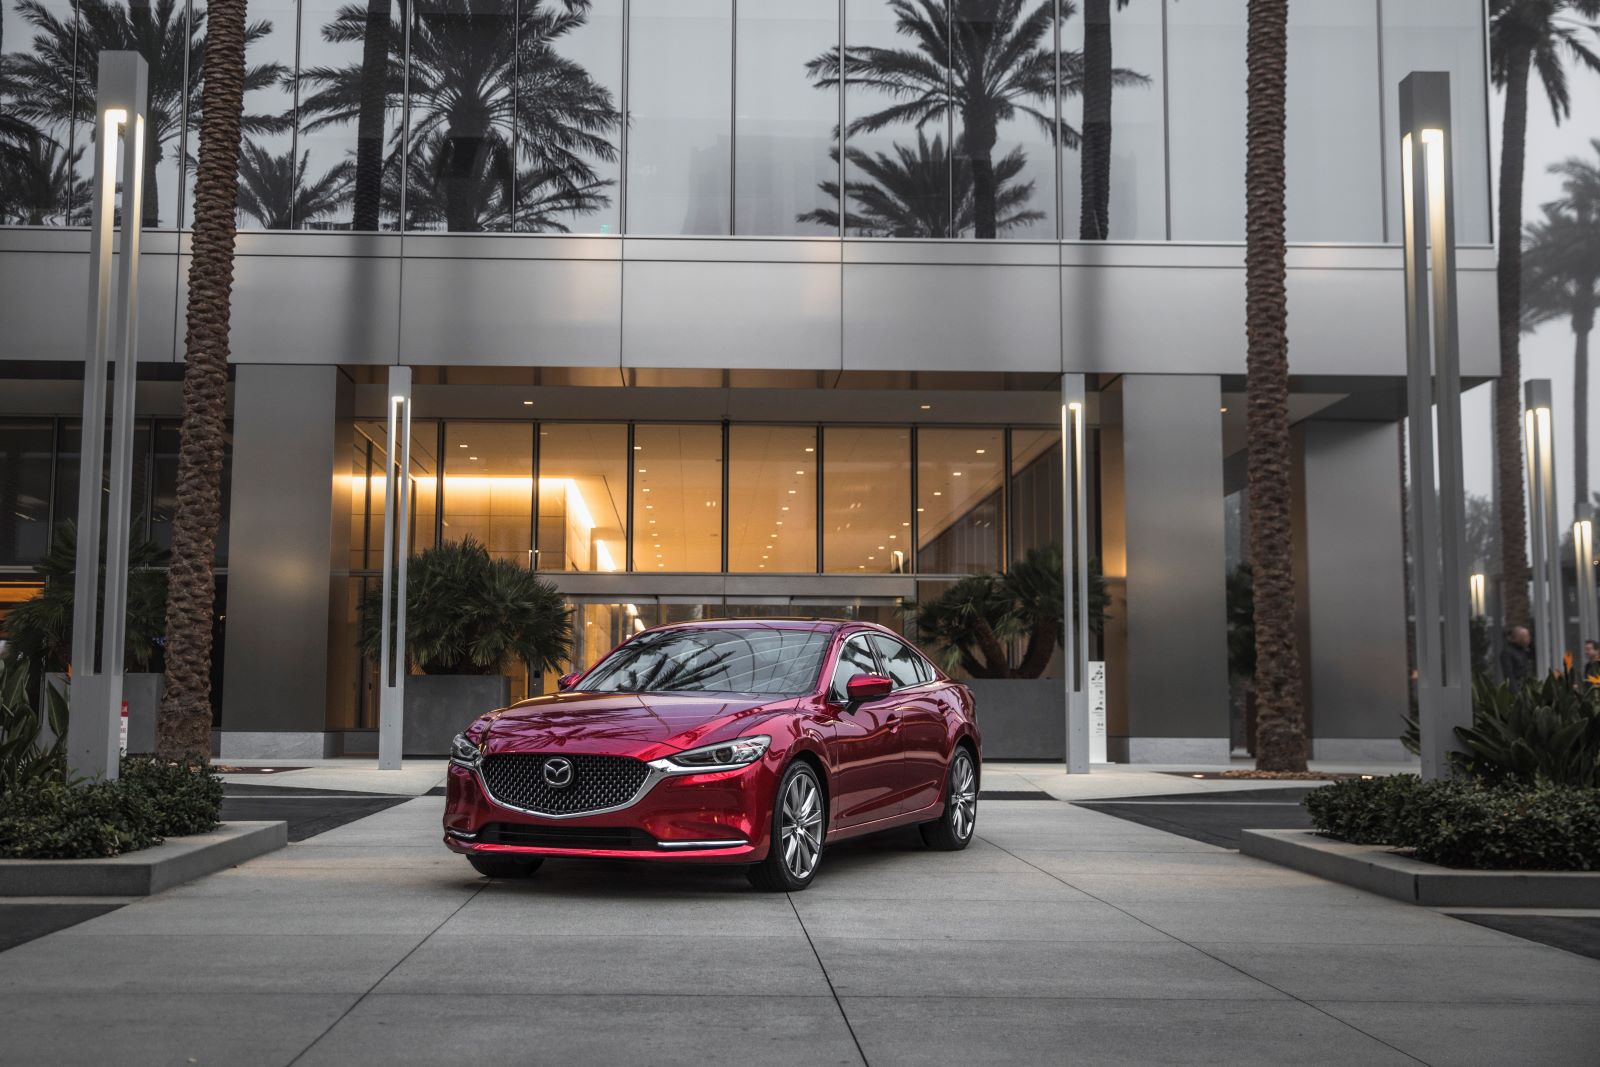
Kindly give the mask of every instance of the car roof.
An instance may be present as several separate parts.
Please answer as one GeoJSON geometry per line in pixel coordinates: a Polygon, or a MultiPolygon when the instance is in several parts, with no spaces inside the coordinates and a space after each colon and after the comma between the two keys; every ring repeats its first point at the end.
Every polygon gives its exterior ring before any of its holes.
{"type": "Polygon", "coordinates": [[[846,626],[855,625],[851,620],[845,620],[797,617],[767,617],[690,620],[660,625],[649,629],[656,630],[713,628],[718,629],[748,629],[759,628],[832,632],[846,626]]]}

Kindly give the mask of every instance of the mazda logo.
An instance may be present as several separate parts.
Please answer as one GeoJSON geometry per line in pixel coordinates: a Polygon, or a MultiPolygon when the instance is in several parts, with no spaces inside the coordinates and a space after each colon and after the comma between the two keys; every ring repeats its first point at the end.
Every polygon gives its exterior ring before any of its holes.
{"type": "Polygon", "coordinates": [[[572,762],[564,757],[552,757],[545,761],[542,768],[542,776],[546,784],[553,788],[565,788],[573,782],[574,768],[572,762]]]}

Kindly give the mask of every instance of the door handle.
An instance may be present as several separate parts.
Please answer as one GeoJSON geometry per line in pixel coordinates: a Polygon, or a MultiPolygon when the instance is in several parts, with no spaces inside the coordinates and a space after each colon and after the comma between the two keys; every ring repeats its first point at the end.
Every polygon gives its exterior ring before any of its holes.
{"type": "Polygon", "coordinates": [[[891,733],[896,732],[900,723],[900,716],[898,712],[892,712],[887,715],[886,722],[891,733]]]}

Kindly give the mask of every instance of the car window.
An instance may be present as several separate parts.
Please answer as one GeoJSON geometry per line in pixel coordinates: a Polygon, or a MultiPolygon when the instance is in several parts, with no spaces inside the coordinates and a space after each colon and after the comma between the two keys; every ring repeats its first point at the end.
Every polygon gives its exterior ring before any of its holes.
{"type": "Polygon", "coordinates": [[[895,690],[920,684],[931,679],[931,672],[922,657],[902,642],[885,635],[873,634],[871,640],[875,645],[888,676],[894,681],[895,690]]]}
{"type": "Polygon", "coordinates": [[[787,696],[814,691],[830,639],[826,632],[771,628],[684,628],[646,632],[613,652],[572,688],[578,692],[708,692],[787,696]]]}
{"type": "Polygon", "coordinates": [[[849,639],[841,649],[830,687],[830,699],[843,703],[847,698],[847,684],[850,679],[862,674],[878,673],[879,666],[866,638],[861,635],[849,639]]]}

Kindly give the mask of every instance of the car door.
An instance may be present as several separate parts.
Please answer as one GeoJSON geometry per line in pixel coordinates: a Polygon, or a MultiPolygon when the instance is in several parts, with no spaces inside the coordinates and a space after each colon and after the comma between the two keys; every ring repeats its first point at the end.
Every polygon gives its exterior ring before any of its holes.
{"type": "Polygon", "coordinates": [[[885,634],[873,634],[871,639],[884,670],[894,683],[893,699],[894,711],[900,718],[895,734],[902,757],[906,788],[900,807],[904,811],[919,810],[936,804],[941,796],[948,755],[948,725],[932,667],[923,657],[903,641],[885,634]]]}
{"type": "Polygon", "coordinates": [[[882,670],[867,634],[859,633],[848,637],[839,649],[830,678],[827,696],[830,714],[828,746],[833,765],[833,825],[844,827],[889,817],[899,810],[906,784],[898,736],[899,716],[894,695],[849,706],[845,691],[847,680],[861,674],[879,674],[882,670]]]}

